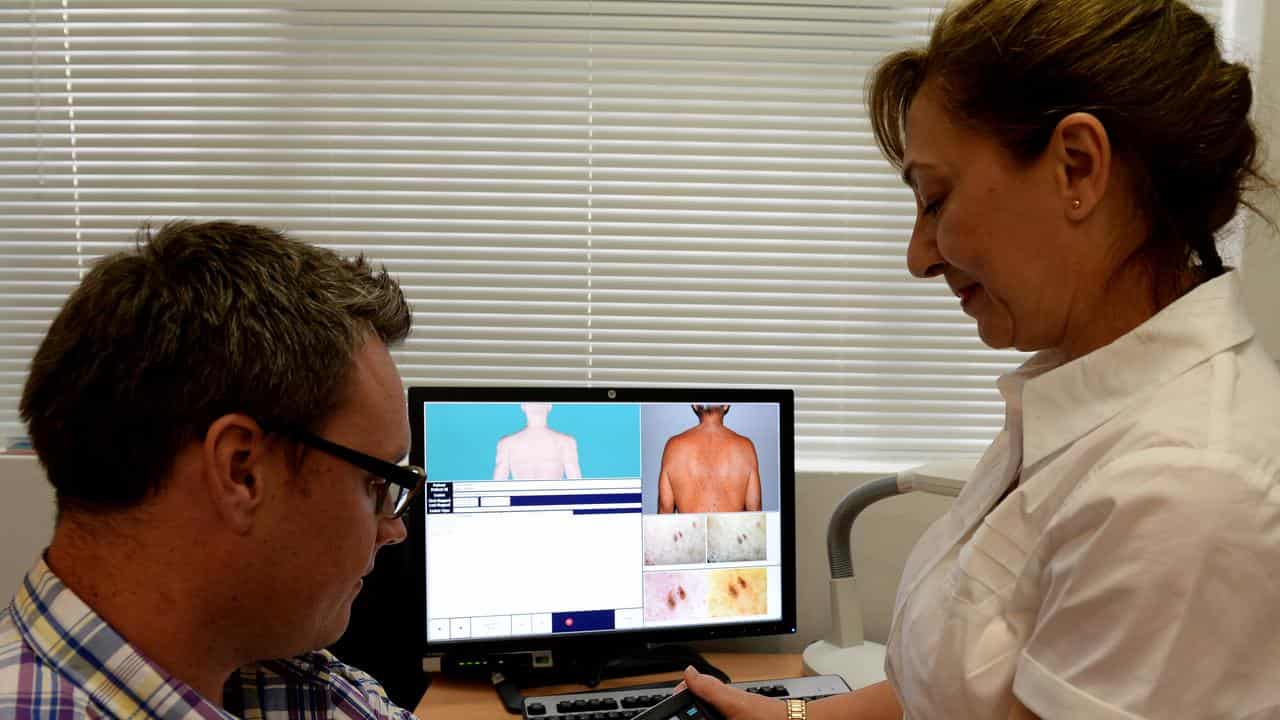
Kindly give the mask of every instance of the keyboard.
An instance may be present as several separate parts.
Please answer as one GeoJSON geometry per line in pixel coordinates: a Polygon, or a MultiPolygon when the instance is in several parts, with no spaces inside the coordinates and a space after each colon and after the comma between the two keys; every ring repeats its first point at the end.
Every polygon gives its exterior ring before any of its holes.
{"type": "MultiPolygon", "coordinates": [[[[525,697],[523,717],[529,720],[623,720],[630,718],[668,698],[672,693],[676,682],[667,685],[628,687],[525,697]]],[[[822,675],[729,683],[734,687],[765,696],[782,699],[793,698],[808,700],[847,692],[851,689],[839,675],[822,675]]]]}

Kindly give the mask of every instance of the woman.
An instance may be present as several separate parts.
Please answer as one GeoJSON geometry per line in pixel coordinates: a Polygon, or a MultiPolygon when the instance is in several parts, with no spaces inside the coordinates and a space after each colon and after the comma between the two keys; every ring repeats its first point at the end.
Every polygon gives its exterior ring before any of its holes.
{"type": "Polygon", "coordinates": [[[800,708],[738,692],[689,670],[686,683],[730,718],[937,718],[1278,717],[1280,709],[1280,634],[1273,619],[1280,605],[1280,373],[1257,341],[1241,306],[1239,282],[1214,247],[1214,234],[1235,214],[1248,181],[1266,187],[1255,158],[1257,138],[1248,118],[1252,94],[1247,68],[1224,61],[1208,21],[1175,0],[972,0],[942,14],[926,48],[893,54],[875,70],[868,88],[876,140],[915,193],[918,212],[906,259],[913,275],[945,279],[986,344],[1037,353],[997,383],[1006,403],[1006,423],[953,507],[921,537],[905,568],[888,643],[887,682],[800,708]]]}

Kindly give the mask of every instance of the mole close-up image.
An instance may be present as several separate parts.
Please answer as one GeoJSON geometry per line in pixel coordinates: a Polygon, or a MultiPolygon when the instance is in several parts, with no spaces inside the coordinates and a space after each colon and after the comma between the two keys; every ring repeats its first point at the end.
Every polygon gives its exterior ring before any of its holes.
{"type": "Polygon", "coordinates": [[[708,604],[709,612],[712,617],[730,617],[760,615],[767,611],[767,574],[765,568],[732,568],[708,572],[708,604]]]}
{"type": "Polygon", "coordinates": [[[644,565],[702,564],[707,561],[707,535],[705,515],[676,514],[672,515],[650,515],[644,517],[644,565]]]}
{"type": "Polygon", "coordinates": [[[680,572],[653,572],[644,574],[644,616],[646,620],[672,620],[704,618],[708,616],[708,574],[704,571],[684,571],[680,572]]]}
{"type": "Polygon", "coordinates": [[[766,523],[764,513],[715,513],[707,516],[707,558],[709,562],[761,561],[766,559],[766,523]]]}

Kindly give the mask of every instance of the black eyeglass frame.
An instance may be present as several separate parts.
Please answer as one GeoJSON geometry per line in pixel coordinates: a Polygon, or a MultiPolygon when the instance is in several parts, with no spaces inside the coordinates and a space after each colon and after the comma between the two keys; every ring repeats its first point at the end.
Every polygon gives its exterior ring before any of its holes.
{"type": "Polygon", "coordinates": [[[351,464],[407,491],[401,500],[398,496],[394,511],[390,514],[381,513],[381,496],[377,511],[390,519],[401,518],[411,502],[425,484],[426,472],[422,467],[411,465],[398,465],[333,442],[299,428],[260,423],[265,430],[278,433],[351,464]]]}

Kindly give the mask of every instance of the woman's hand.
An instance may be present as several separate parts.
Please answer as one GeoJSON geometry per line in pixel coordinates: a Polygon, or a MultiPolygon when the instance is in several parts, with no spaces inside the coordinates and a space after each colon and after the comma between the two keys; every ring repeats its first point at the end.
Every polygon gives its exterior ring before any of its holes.
{"type": "Polygon", "coordinates": [[[728,686],[713,676],[699,673],[691,666],[684,671],[683,681],[676,691],[686,687],[702,700],[712,705],[728,720],[784,720],[786,716],[785,704],[776,699],[768,698],[728,686]]]}

